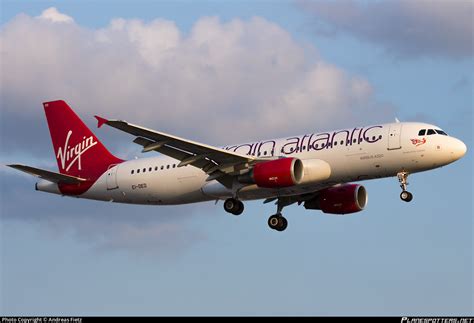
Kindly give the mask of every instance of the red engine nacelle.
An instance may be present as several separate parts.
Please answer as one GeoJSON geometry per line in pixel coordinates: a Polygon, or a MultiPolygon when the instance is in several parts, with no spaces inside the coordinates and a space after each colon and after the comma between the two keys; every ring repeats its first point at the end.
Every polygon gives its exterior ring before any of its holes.
{"type": "Polygon", "coordinates": [[[303,165],[300,159],[294,158],[283,158],[266,162],[262,162],[255,165],[253,169],[248,173],[239,177],[239,181],[243,183],[250,183],[255,184],[260,187],[269,188],[277,188],[293,186],[301,182],[303,175],[303,165]]]}
{"type": "Polygon", "coordinates": [[[355,184],[345,184],[336,186],[322,190],[316,198],[305,202],[305,209],[317,209],[321,210],[325,213],[336,214],[346,214],[358,212],[364,209],[367,203],[368,197],[366,190],[363,186],[355,184]]]}

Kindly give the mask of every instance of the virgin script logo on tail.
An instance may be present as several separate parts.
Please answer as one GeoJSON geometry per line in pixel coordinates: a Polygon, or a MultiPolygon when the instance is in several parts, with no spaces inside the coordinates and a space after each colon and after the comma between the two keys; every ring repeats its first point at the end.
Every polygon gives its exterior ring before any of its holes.
{"type": "Polygon", "coordinates": [[[65,140],[64,147],[59,147],[57,155],[57,159],[59,159],[61,163],[62,170],[68,171],[77,161],[78,166],[78,170],[81,170],[81,158],[82,154],[86,152],[89,149],[97,144],[97,141],[94,141],[93,135],[87,138],[84,136],[82,141],[72,147],[69,145],[69,141],[72,134],[72,130],[69,130],[65,140]]]}

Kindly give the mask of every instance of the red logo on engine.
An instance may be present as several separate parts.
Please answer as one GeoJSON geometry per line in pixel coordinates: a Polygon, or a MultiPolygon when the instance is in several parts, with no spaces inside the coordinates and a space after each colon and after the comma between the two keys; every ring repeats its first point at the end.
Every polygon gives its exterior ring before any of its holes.
{"type": "Polygon", "coordinates": [[[411,139],[412,144],[416,146],[418,146],[422,145],[426,143],[426,138],[422,138],[424,139],[419,140],[421,139],[411,139]]]}

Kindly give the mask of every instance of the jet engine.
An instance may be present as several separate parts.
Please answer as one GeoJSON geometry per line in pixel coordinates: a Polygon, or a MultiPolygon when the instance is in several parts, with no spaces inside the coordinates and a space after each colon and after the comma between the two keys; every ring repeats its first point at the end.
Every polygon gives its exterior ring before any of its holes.
{"type": "Polygon", "coordinates": [[[238,177],[239,182],[249,184],[255,184],[260,187],[267,188],[280,188],[287,187],[299,184],[301,182],[303,175],[303,165],[300,159],[294,158],[284,158],[280,159],[258,163],[247,173],[238,177]]]}
{"type": "Polygon", "coordinates": [[[368,197],[366,190],[363,185],[353,184],[343,184],[321,190],[318,195],[314,198],[305,202],[304,207],[307,209],[314,209],[321,210],[325,213],[334,214],[348,214],[358,212],[364,209],[367,203],[368,197]]]}

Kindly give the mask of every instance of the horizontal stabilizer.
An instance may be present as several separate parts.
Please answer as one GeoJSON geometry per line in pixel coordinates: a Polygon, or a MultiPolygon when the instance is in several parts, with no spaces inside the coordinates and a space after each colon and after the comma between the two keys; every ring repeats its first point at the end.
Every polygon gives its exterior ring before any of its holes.
{"type": "Polygon", "coordinates": [[[82,182],[86,181],[86,179],[58,173],[45,170],[24,165],[14,164],[10,165],[6,165],[13,168],[43,179],[54,183],[73,184],[78,184],[82,182]]]}

